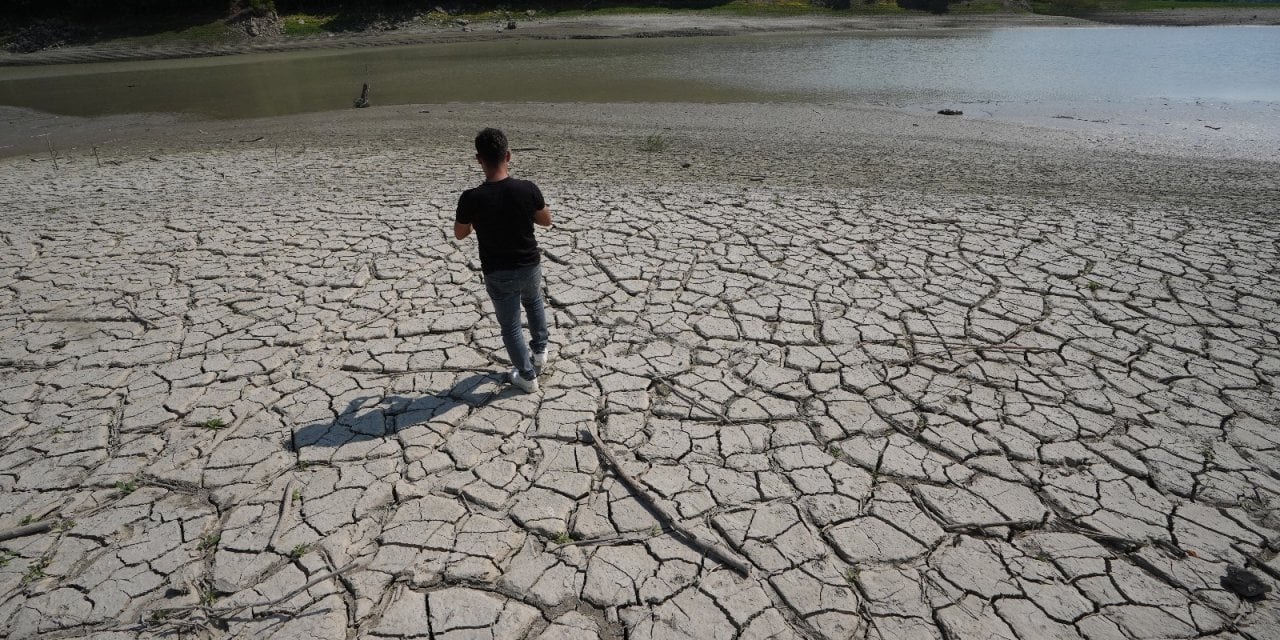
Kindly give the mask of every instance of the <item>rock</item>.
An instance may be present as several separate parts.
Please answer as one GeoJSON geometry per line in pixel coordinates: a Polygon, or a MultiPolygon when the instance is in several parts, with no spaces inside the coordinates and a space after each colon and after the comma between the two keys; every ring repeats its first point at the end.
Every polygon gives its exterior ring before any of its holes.
{"type": "Polygon", "coordinates": [[[963,115],[963,111],[950,109],[948,108],[946,109],[940,109],[937,113],[941,115],[952,116],[956,116],[963,115]]]}
{"type": "Polygon", "coordinates": [[[1271,589],[1270,585],[1265,584],[1256,574],[1245,569],[1229,565],[1225,576],[1220,578],[1221,585],[1226,589],[1246,600],[1255,601],[1262,600],[1271,589]]]}

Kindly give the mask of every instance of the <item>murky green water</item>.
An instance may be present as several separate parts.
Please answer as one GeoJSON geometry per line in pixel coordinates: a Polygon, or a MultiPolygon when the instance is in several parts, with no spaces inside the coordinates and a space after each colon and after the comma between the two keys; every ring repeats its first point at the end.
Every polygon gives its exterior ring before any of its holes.
{"type": "Polygon", "coordinates": [[[502,41],[334,51],[313,51],[203,59],[0,68],[0,104],[80,116],[144,112],[193,113],[220,118],[239,118],[348,108],[366,80],[375,105],[456,102],[658,102],[833,101],[894,104],[935,101],[1097,101],[1127,103],[1153,101],[1280,102],[1280,27],[1112,28],[1021,28],[935,33],[824,34],[618,40],[502,41]]]}

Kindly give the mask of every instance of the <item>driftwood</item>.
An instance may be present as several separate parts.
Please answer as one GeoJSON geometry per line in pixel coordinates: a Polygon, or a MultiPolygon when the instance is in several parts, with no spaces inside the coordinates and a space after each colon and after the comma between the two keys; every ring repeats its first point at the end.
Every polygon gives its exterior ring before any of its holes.
{"type": "Polygon", "coordinates": [[[682,524],[678,515],[654,499],[635,478],[628,473],[613,454],[593,430],[583,430],[580,434],[580,438],[591,444],[613,469],[616,475],[628,489],[634,498],[663,519],[666,527],[674,532],[678,537],[705,556],[713,559],[746,577],[751,576],[751,565],[731,551],[714,542],[705,540],[694,531],[682,524]]]}
{"type": "Polygon", "coordinates": [[[4,531],[0,531],[0,541],[2,541],[19,538],[46,532],[52,529],[57,522],[53,520],[44,520],[4,531]]]}

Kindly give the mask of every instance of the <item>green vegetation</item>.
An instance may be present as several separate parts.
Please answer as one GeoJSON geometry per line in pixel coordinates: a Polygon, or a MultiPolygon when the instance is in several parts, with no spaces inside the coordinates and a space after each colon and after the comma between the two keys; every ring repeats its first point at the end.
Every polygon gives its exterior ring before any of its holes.
{"type": "Polygon", "coordinates": [[[219,430],[225,427],[226,425],[225,421],[218,417],[213,417],[205,421],[202,426],[207,429],[214,430],[219,430]]]}
{"type": "Polygon", "coordinates": [[[556,544],[560,545],[569,544],[572,540],[570,534],[566,531],[558,534],[553,540],[556,544]]]}
{"type": "Polygon", "coordinates": [[[7,550],[0,549],[0,568],[6,567],[9,563],[15,556],[7,550]]]}
{"type": "Polygon", "coordinates": [[[143,46],[156,46],[170,44],[220,44],[231,43],[243,39],[244,35],[221,20],[208,23],[195,25],[178,29],[166,30],[148,34],[118,38],[118,42],[143,46]]]}
{"type": "Polygon", "coordinates": [[[220,534],[216,533],[212,533],[202,537],[196,548],[200,551],[206,551],[215,548],[220,541],[220,534]]]}
{"type": "Polygon", "coordinates": [[[42,556],[31,565],[21,580],[21,584],[25,586],[45,576],[45,571],[52,559],[48,556],[42,556]]]}
{"type": "Polygon", "coordinates": [[[288,36],[306,36],[327,33],[333,30],[334,15],[319,15],[303,13],[281,15],[284,33],[288,36]]]}
{"type": "MultiPolygon", "coordinates": [[[[1000,0],[539,0],[504,1],[476,0],[446,5],[449,11],[442,10],[434,0],[369,0],[361,3],[338,0],[5,0],[6,9],[0,12],[0,45],[16,51],[34,51],[49,47],[107,41],[142,46],[232,44],[249,38],[245,31],[290,37],[313,36],[326,33],[388,28],[413,22],[450,27],[459,19],[477,23],[526,19],[526,11],[540,17],[596,16],[618,14],[690,14],[735,16],[858,15],[906,14],[916,10],[937,13],[984,14],[1018,11],[1000,0]],[[247,30],[245,22],[251,19],[259,22],[247,30]]],[[[1276,5],[1280,0],[1028,0],[1033,14],[1080,15],[1111,11],[1137,12],[1178,8],[1253,8],[1276,5]]]]}
{"type": "Polygon", "coordinates": [[[293,548],[289,553],[289,557],[293,559],[299,559],[308,553],[311,549],[310,545],[305,543],[300,543],[293,548]]]}
{"type": "Polygon", "coordinates": [[[118,481],[115,485],[115,489],[123,496],[128,496],[136,490],[138,485],[137,485],[136,481],[131,480],[127,481],[118,481]]]}
{"type": "Polygon", "coordinates": [[[669,143],[662,135],[650,135],[643,140],[639,146],[639,150],[650,153],[655,153],[664,151],[669,147],[669,143]]]}

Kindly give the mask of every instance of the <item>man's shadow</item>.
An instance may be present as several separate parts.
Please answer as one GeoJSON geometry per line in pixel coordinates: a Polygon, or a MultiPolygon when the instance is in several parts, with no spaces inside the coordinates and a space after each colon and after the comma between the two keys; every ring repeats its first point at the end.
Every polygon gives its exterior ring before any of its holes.
{"type": "Polygon", "coordinates": [[[377,396],[361,396],[350,401],[347,407],[336,419],[308,424],[294,432],[286,445],[286,449],[295,453],[309,447],[340,447],[348,444],[389,437],[406,428],[423,423],[456,407],[465,406],[476,408],[483,406],[499,396],[506,389],[485,388],[486,384],[498,380],[498,373],[475,373],[459,380],[452,388],[429,395],[413,398],[398,395],[381,397],[377,396]],[[368,404],[375,399],[377,404],[368,404]]]}

